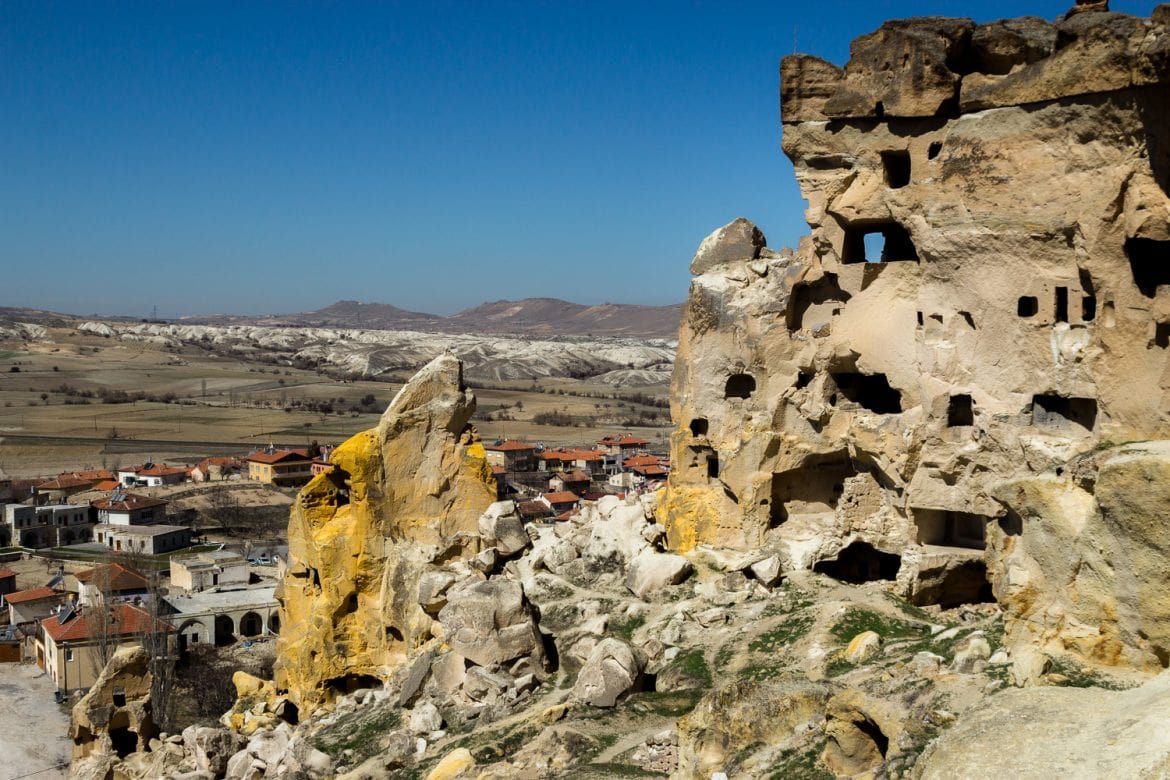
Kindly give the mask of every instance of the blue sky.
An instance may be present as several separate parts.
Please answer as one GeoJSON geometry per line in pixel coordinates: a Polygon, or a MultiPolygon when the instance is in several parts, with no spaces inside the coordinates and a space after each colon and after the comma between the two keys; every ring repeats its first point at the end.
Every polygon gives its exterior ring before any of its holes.
{"type": "MultiPolygon", "coordinates": [[[[1030,14],[1053,19],[1073,3],[1065,2],[728,2],[229,2],[58,3],[45,0],[10,0],[0,5],[0,266],[0,304],[102,314],[266,313],[314,309],[344,298],[446,314],[490,299],[553,296],[581,302],[673,303],[685,298],[690,257],[702,236],[738,215],[757,221],[774,247],[793,244],[805,230],[802,201],[779,145],[777,60],[796,49],[844,64],[850,41],[891,17],[975,14],[979,21],[1030,14]]],[[[1155,3],[1115,2],[1112,9],[1147,16],[1155,3]]]]}

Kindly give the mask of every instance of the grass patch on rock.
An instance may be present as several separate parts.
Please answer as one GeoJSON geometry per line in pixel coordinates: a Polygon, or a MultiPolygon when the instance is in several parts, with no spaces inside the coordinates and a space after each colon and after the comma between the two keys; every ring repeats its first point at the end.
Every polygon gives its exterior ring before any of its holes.
{"type": "Polygon", "coordinates": [[[380,737],[397,727],[401,718],[401,711],[396,706],[381,708],[373,711],[359,710],[342,717],[314,737],[312,741],[314,746],[336,760],[345,750],[352,750],[354,755],[353,763],[358,764],[380,751],[380,737]]]}

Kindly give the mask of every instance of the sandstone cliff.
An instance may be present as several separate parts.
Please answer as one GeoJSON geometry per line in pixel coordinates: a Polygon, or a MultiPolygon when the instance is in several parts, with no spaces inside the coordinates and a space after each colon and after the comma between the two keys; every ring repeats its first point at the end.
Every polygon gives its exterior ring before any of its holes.
{"type": "MultiPolygon", "coordinates": [[[[1159,596],[1139,584],[1166,561],[1146,518],[1155,509],[1107,486],[1125,465],[1104,460],[1100,480],[1076,478],[1068,461],[1114,443],[1167,437],[1170,328],[1170,135],[1165,85],[1170,75],[1170,5],[1145,19],[1104,11],[1098,2],[1053,24],[1031,17],[978,25],[967,19],[927,18],[893,22],[855,41],[844,69],[810,56],[785,57],[781,67],[783,149],[794,164],[812,230],[795,251],[772,252],[746,219],[711,234],[696,255],[673,381],[673,471],[660,515],[672,547],[683,551],[699,545],[775,549],[787,570],[811,568],[851,581],[895,580],[901,593],[920,605],[1001,600],[1012,639],[1105,662],[1153,668],[1168,664],[1159,596]]],[[[1165,452],[1158,446],[1143,454],[1149,479],[1162,484],[1165,452]]],[[[1161,488],[1145,488],[1142,498],[1156,501],[1161,488]]]]}
{"type": "Polygon", "coordinates": [[[358,434],[336,449],[331,458],[333,471],[317,476],[299,495],[289,523],[290,567],[277,594],[282,604],[277,683],[302,710],[316,706],[334,692],[344,692],[367,678],[385,678],[394,665],[430,637],[432,620],[417,603],[419,572],[435,559],[467,557],[478,552],[477,520],[495,497],[495,485],[481,445],[468,422],[475,408],[474,395],[463,386],[461,362],[446,354],[426,365],[395,397],[375,429],[358,434]]]}

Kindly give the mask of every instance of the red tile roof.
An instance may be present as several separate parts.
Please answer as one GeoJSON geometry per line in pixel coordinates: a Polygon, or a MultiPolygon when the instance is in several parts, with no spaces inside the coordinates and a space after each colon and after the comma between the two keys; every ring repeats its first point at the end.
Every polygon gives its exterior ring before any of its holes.
{"type": "Polygon", "coordinates": [[[18,604],[43,600],[56,597],[64,597],[63,593],[51,589],[47,587],[39,587],[37,588],[15,592],[5,596],[6,602],[18,604]]]}
{"type": "Polygon", "coordinates": [[[186,468],[172,467],[161,464],[155,464],[148,467],[136,471],[137,475],[154,476],[171,476],[188,473],[186,468]]]}
{"type": "Polygon", "coordinates": [[[118,512],[131,511],[158,506],[164,506],[168,504],[166,500],[133,494],[126,494],[123,500],[115,501],[111,498],[101,499],[91,504],[98,509],[118,512]]]}
{"type": "Polygon", "coordinates": [[[16,576],[16,572],[6,569],[0,567],[0,579],[4,579],[16,576]]]}
{"type": "Polygon", "coordinates": [[[652,455],[639,455],[624,459],[623,465],[628,468],[636,466],[661,465],[659,457],[652,455]]]}
{"type": "Polygon", "coordinates": [[[668,475],[668,470],[658,465],[649,465],[647,466],[636,466],[631,469],[634,473],[648,477],[658,477],[668,475]]]}
{"type": "Polygon", "coordinates": [[[119,481],[112,479],[107,479],[97,483],[93,487],[94,490],[103,491],[111,491],[117,489],[120,485],[119,481]]]}
{"type": "Polygon", "coordinates": [[[68,475],[63,475],[48,481],[37,484],[36,489],[45,491],[56,490],[65,490],[73,488],[87,488],[93,485],[96,480],[79,478],[68,475]]]}
{"type": "MultiPolygon", "coordinates": [[[[174,632],[174,627],[163,621],[153,620],[147,612],[130,604],[121,603],[111,607],[108,613],[111,619],[110,633],[117,636],[137,635],[145,633],[151,629],[152,623],[158,631],[174,632]]],[[[90,626],[99,615],[106,614],[105,610],[91,608],[82,611],[62,624],[57,615],[41,620],[41,625],[46,634],[56,642],[69,641],[82,641],[92,638],[94,632],[90,626]]]]}
{"type": "Polygon", "coordinates": [[[276,450],[272,452],[263,451],[249,455],[244,458],[245,461],[261,463],[269,465],[286,461],[312,461],[306,450],[293,449],[291,450],[276,450]]]}
{"type": "Polygon", "coordinates": [[[141,575],[136,572],[116,563],[99,566],[80,572],[75,575],[79,582],[88,583],[93,581],[112,591],[146,590],[148,586],[147,580],[141,575]]]}
{"type": "Polygon", "coordinates": [[[484,445],[485,450],[492,451],[506,452],[511,451],[526,451],[535,449],[534,445],[528,444],[521,441],[513,440],[509,440],[496,444],[490,444],[484,445]]]}
{"type": "Polygon", "coordinates": [[[95,470],[86,470],[64,473],[58,476],[72,476],[81,479],[87,479],[96,481],[100,480],[115,479],[117,475],[113,471],[106,469],[97,469],[95,470]]]}
{"type": "Polygon", "coordinates": [[[503,467],[499,466],[492,466],[491,468],[493,475],[498,476],[502,476],[507,474],[507,470],[503,467]]]}
{"type": "Polygon", "coordinates": [[[578,469],[573,471],[562,474],[560,478],[564,483],[587,482],[591,482],[591,476],[578,469]]]}
{"type": "Polygon", "coordinates": [[[523,501],[518,504],[517,507],[522,517],[544,517],[552,513],[550,509],[545,503],[538,501],[523,501]]]}
{"type": "Polygon", "coordinates": [[[574,493],[567,491],[544,493],[543,498],[551,504],[568,503],[575,503],[580,500],[580,496],[574,493]]]}

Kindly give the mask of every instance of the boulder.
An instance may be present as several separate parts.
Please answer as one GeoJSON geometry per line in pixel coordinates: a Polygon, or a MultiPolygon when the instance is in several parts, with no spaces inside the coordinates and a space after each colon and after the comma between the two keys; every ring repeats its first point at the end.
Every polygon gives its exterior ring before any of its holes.
{"type": "Polygon", "coordinates": [[[625,586],[640,599],[660,591],[667,586],[679,584],[689,576],[693,569],[689,561],[681,555],[659,553],[646,549],[630,562],[625,579],[625,586]]]}
{"type": "Polygon", "coordinates": [[[469,777],[476,766],[475,760],[466,748],[458,748],[446,754],[443,758],[426,776],[426,780],[456,780],[456,778],[469,777]]]}
{"type": "Polygon", "coordinates": [[[866,631],[854,636],[844,651],[843,656],[849,662],[855,664],[864,663],[880,653],[882,642],[880,635],[873,631],[866,631]]]}
{"type": "Polygon", "coordinates": [[[703,239],[693,258],[690,269],[692,274],[700,275],[717,266],[739,261],[752,261],[759,257],[762,249],[766,246],[766,241],[760,229],[746,218],[740,217],[714,231],[703,239]]]}
{"type": "Polygon", "coordinates": [[[613,707],[620,697],[632,690],[638,683],[641,673],[640,665],[631,648],[623,642],[614,638],[606,638],[597,643],[585,664],[580,671],[573,692],[577,700],[594,707],[613,707]]]}
{"type": "Polygon", "coordinates": [[[525,656],[543,660],[543,648],[532,610],[519,583],[498,579],[480,582],[470,580],[451,590],[448,595],[448,603],[438,615],[448,643],[454,651],[482,666],[504,663],[525,656]]]}

